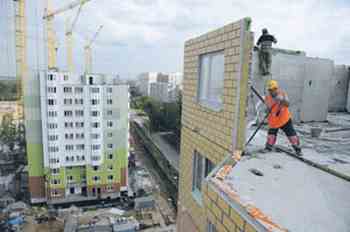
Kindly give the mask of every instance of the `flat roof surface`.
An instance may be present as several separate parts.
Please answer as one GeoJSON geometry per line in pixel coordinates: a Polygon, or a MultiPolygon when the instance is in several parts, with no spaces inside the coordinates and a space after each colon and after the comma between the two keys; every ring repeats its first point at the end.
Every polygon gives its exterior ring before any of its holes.
{"type": "Polygon", "coordinates": [[[283,228],[296,232],[314,231],[321,232],[325,231],[350,232],[350,182],[337,177],[319,169],[313,167],[303,162],[284,153],[272,152],[263,154],[255,152],[252,156],[243,157],[231,170],[226,176],[223,181],[225,185],[229,186],[232,190],[238,194],[243,204],[253,205],[260,210],[274,222],[283,228]],[[255,169],[261,172],[263,176],[258,176],[250,170],[255,169]]]}

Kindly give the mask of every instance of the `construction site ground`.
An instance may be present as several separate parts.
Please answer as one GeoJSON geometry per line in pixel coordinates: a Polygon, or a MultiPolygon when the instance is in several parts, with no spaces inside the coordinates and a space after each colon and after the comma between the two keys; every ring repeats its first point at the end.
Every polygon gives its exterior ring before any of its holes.
{"type": "Polygon", "coordinates": [[[136,166],[144,168],[150,173],[150,180],[153,186],[154,186],[152,195],[155,197],[156,203],[156,207],[161,217],[159,221],[161,226],[158,228],[150,228],[143,231],[176,231],[175,220],[176,222],[176,211],[173,200],[170,197],[167,187],[168,183],[167,184],[166,179],[162,174],[150,156],[137,139],[135,139],[134,149],[136,161],[136,166]]]}
{"type": "Polygon", "coordinates": [[[139,231],[145,231],[152,232],[156,231],[163,232],[176,232],[176,210],[174,206],[174,202],[170,197],[166,186],[167,184],[155,165],[154,161],[151,160],[149,154],[144,150],[143,146],[137,142],[131,146],[135,156],[136,162],[136,167],[129,169],[129,180],[131,181],[135,176],[133,172],[147,173],[143,177],[147,178],[140,180],[147,182],[145,190],[145,194],[154,198],[155,202],[155,209],[146,209],[141,211],[137,211],[133,208],[127,209],[119,207],[117,203],[111,207],[101,208],[97,209],[95,206],[77,207],[73,206],[69,208],[58,210],[57,215],[53,220],[47,220],[49,214],[46,207],[33,207],[27,206],[21,213],[24,217],[24,222],[20,227],[20,231],[29,232],[42,232],[46,231],[59,232],[64,231],[65,224],[65,220],[67,217],[74,217],[78,218],[79,225],[88,225],[92,221],[97,221],[97,225],[108,225],[110,218],[127,217],[133,217],[146,228],[139,231]],[[122,214],[118,215],[113,212],[116,208],[116,212],[121,209],[122,214]],[[42,222],[38,223],[37,219],[41,217],[45,218],[42,222]]]}

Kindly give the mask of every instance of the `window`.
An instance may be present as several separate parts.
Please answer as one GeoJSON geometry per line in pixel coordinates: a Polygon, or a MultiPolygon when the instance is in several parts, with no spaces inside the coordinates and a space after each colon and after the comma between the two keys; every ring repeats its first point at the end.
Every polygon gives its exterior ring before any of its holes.
{"type": "Polygon", "coordinates": [[[200,56],[200,65],[199,78],[198,101],[201,103],[215,110],[221,109],[223,102],[223,98],[222,100],[223,95],[224,77],[224,52],[216,52],[214,53],[206,54],[200,56]]]}
{"type": "Polygon", "coordinates": [[[107,137],[113,137],[113,133],[112,132],[108,132],[107,135],[107,137]]]}
{"type": "Polygon", "coordinates": [[[48,88],[48,93],[56,93],[56,87],[48,87],[47,90],[48,88]]]}
{"type": "Polygon", "coordinates": [[[208,220],[208,224],[207,231],[210,232],[217,232],[215,225],[213,224],[209,221],[208,220]]]}
{"type": "Polygon", "coordinates": [[[84,150],[85,146],[84,144],[77,144],[76,146],[76,150],[84,150]]]}
{"type": "Polygon", "coordinates": [[[54,141],[58,140],[58,135],[49,135],[48,138],[49,141],[54,141]]]}
{"type": "Polygon", "coordinates": [[[80,117],[84,115],[84,111],[82,110],[76,110],[75,113],[76,116],[80,117]]]}
{"type": "Polygon", "coordinates": [[[49,111],[48,114],[49,117],[56,117],[57,116],[57,112],[55,111],[49,111]]]}
{"type": "Polygon", "coordinates": [[[72,133],[66,133],[65,135],[65,139],[73,139],[74,138],[74,134],[72,133]]]}
{"type": "Polygon", "coordinates": [[[67,81],[68,79],[68,75],[64,75],[64,81],[67,81]]]}
{"type": "Polygon", "coordinates": [[[95,171],[99,171],[99,168],[101,167],[97,166],[93,166],[93,170],[95,171]]]}
{"type": "Polygon", "coordinates": [[[107,99],[107,104],[113,104],[112,99],[107,99]]]}
{"type": "Polygon", "coordinates": [[[68,176],[67,179],[69,181],[73,181],[73,176],[68,176]]]}
{"type": "Polygon", "coordinates": [[[95,134],[91,134],[91,139],[99,139],[100,138],[100,134],[93,133],[95,134]]]}
{"type": "Polygon", "coordinates": [[[92,85],[93,85],[93,77],[89,77],[89,84],[92,85]]]}
{"type": "Polygon", "coordinates": [[[49,152],[58,152],[59,150],[59,148],[54,146],[49,146],[48,148],[49,152]]]}
{"type": "Polygon", "coordinates": [[[100,177],[98,176],[94,176],[93,179],[96,183],[97,182],[100,180],[100,177]]]}
{"type": "Polygon", "coordinates": [[[100,149],[100,145],[98,144],[92,144],[94,145],[90,145],[92,146],[92,150],[99,150],[100,149]]]}
{"type": "Polygon", "coordinates": [[[60,184],[60,180],[58,179],[52,179],[51,182],[51,184],[56,185],[60,184]]]}
{"type": "Polygon", "coordinates": [[[98,111],[91,111],[91,116],[96,117],[100,115],[100,112],[98,111]]]}
{"type": "Polygon", "coordinates": [[[51,164],[55,164],[59,163],[59,159],[57,158],[50,158],[49,161],[51,164]]]}
{"type": "Polygon", "coordinates": [[[64,101],[64,105],[72,105],[73,101],[73,100],[69,98],[65,98],[64,101]]]}
{"type": "Polygon", "coordinates": [[[51,129],[57,129],[58,128],[58,124],[54,123],[48,123],[48,128],[51,129]]]}
{"type": "Polygon", "coordinates": [[[113,90],[112,87],[107,87],[107,93],[112,93],[113,90]]]}
{"type": "Polygon", "coordinates": [[[108,175],[108,180],[111,180],[109,181],[113,180],[114,176],[113,178],[113,175],[108,175]]]}
{"type": "Polygon", "coordinates": [[[84,104],[83,103],[83,99],[79,98],[80,99],[75,99],[75,104],[80,105],[84,104]]]}
{"type": "Polygon", "coordinates": [[[72,87],[64,87],[63,90],[64,93],[72,93],[72,87]]]}
{"type": "Polygon", "coordinates": [[[72,145],[65,145],[65,150],[68,151],[72,151],[74,148],[74,146],[72,145]]]}
{"type": "Polygon", "coordinates": [[[95,122],[91,123],[91,126],[94,128],[99,128],[100,127],[100,123],[98,122],[95,122]]]}
{"type": "Polygon", "coordinates": [[[108,121],[107,123],[107,127],[113,127],[113,122],[112,121],[108,121]]]}
{"type": "Polygon", "coordinates": [[[110,116],[114,113],[113,112],[112,110],[108,110],[107,113],[108,116],[110,116]]]}
{"type": "Polygon", "coordinates": [[[51,81],[55,80],[55,76],[53,74],[49,74],[48,76],[48,80],[51,81]]]}
{"type": "Polygon", "coordinates": [[[59,196],[59,194],[57,190],[52,190],[51,195],[53,197],[59,196]]]}
{"type": "Polygon", "coordinates": [[[214,165],[209,159],[205,158],[205,164],[204,175],[206,178],[213,169],[214,169],[214,165]]]}
{"type": "Polygon", "coordinates": [[[107,185],[106,190],[107,188],[108,193],[109,192],[113,191],[113,186],[111,185],[107,185]]]}
{"type": "Polygon", "coordinates": [[[108,168],[108,170],[111,170],[109,171],[113,170],[113,165],[109,165],[108,168]]]}
{"type": "Polygon", "coordinates": [[[52,175],[56,175],[59,174],[59,170],[61,169],[57,168],[53,168],[52,170],[51,168],[51,173],[52,175]]]}
{"type": "Polygon", "coordinates": [[[65,122],[65,128],[73,128],[73,122],[65,122]]]}
{"type": "Polygon", "coordinates": [[[75,124],[76,128],[83,128],[84,126],[84,122],[76,122],[75,124]]]}
{"type": "Polygon", "coordinates": [[[85,135],[84,137],[84,133],[77,133],[76,135],[76,139],[84,139],[85,135]]]}
{"type": "Polygon", "coordinates": [[[91,92],[94,93],[99,93],[99,88],[95,87],[93,88],[91,88],[91,92]]]}
{"type": "Polygon", "coordinates": [[[113,144],[107,144],[107,146],[110,150],[111,149],[113,148],[113,144]]]}
{"type": "Polygon", "coordinates": [[[83,93],[83,88],[81,87],[75,87],[75,93],[83,93]]]}
{"type": "Polygon", "coordinates": [[[108,159],[112,160],[113,158],[113,154],[111,153],[109,154],[108,155],[108,159]]]}
{"type": "Polygon", "coordinates": [[[99,100],[97,99],[92,99],[91,102],[92,105],[98,105],[99,104],[99,100]]]}
{"type": "Polygon", "coordinates": [[[64,111],[64,116],[67,117],[72,117],[73,116],[73,112],[71,111],[64,111]]]}
{"type": "Polygon", "coordinates": [[[94,161],[99,161],[100,160],[100,156],[91,156],[91,160],[94,161]]]}
{"type": "Polygon", "coordinates": [[[212,162],[204,157],[199,153],[195,151],[193,158],[193,171],[192,190],[194,192],[201,192],[201,185],[203,180],[209,173],[213,168],[214,166],[212,162]]]}
{"type": "Polygon", "coordinates": [[[48,105],[56,105],[56,100],[54,99],[48,99],[48,105]]]}

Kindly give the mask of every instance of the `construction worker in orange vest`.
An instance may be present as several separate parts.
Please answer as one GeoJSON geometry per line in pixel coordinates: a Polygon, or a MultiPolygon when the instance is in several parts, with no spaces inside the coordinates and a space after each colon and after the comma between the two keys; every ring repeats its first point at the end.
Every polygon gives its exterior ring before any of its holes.
{"type": "Polygon", "coordinates": [[[269,109],[270,113],[268,117],[268,123],[269,127],[266,146],[264,151],[271,151],[277,140],[278,129],[282,129],[287,136],[289,140],[297,155],[303,155],[300,146],[300,142],[292,123],[291,114],[288,109],[289,105],[288,95],[278,87],[278,82],[274,80],[270,80],[268,83],[268,90],[269,94],[265,98],[265,103],[269,109]]]}

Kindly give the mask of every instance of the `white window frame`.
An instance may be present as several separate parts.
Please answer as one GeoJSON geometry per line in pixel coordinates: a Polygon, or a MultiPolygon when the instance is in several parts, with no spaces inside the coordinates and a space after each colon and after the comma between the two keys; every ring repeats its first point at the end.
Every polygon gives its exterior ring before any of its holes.
{"type": "Polygon", "coordinates": [[[214,52],[200,55],[199,60],[200,63],[198,72],[199,74],[198,79],[199,85],[197,92],[197,101],[202,105],[215,111],[219,111],[223,108],[224,86],[225,65],[225,61],[224,50],[214,52]],[[219,77],[214,77],[212,72],[213,68],[213,59],[218,56],[222,56],[223,60],[222,65],[223,63],[222,70],[219,77]],[[212,92],[214,85],[210,84],[214,81],[216,82],[220,81],[222,86],[219,86],[220,96],[210,96],[210,92],[212,92]],[[204,59],[207,59],[208,65],[206,69],[206,73],[204,75],[203,71],[204,59]],[[214,99],[219,98],[221,99],[214,99]]]}
{"type": "Polygon", "coordinates": [[[193,156],[192,170],[193,174],[192,175],[192,193],[194,197],[197,201],[201,202],[201,186],[203,181],[214,167],[214,164],[207,158],[195,150],[193,156]]]}

